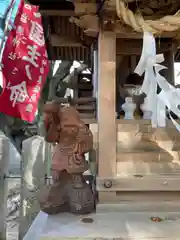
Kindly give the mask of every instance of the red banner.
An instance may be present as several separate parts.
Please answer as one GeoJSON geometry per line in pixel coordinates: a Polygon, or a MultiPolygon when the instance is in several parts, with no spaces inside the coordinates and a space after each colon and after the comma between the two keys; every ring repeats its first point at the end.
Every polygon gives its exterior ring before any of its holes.
{"type": "Polygon", "coordinates": [[[43,85],[45,83],[49,68],[49,64],[46,49],[40,13],[37,6],[33,6],[26,4],[21,0],[17,15],[14,24],[15,24],[15,28],[11,30],[7,40],[3,54],[2,61],[3,66],[2,71],[4,84],[3,87],[3,91],[0,97],[0,111],[8,115],[19,118],[29,122],[33,122],[38,106],[38,102],[43,85]]]}

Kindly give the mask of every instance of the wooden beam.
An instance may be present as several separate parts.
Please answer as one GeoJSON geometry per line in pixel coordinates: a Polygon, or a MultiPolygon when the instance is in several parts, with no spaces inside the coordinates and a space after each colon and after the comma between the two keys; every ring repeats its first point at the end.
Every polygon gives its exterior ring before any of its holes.
{"type": "Polygon", "coordinates": [[[52,10],[40,9],[40,13],[43,15],[48,16],[74,16],[74,11],[72,10],[52,10]]]}
{"type": "MultiPolygon", "coordinates": [[[[139,33],[133,30],[134,29],[130,27],[125,25],[122,26],[122,25],[116,23],[115,28],[115,30],[117,38],[134,39],[142,39],[143,37],[143,33],[139,33]]],[[[179,37],[177,33],[178,32],[164,32],[160,35],[156,37],[160,39],[165,38],[172,38],[179,39],[179,37]]]]}
{"type": "MultiPolygon", "coordinates": [[[[116,48],[116,54],[119,55],[140,55],[142,50],[142,40],[138,39],[130,40],[117,39],[116,48]]],[[[84,47],[82,43],[77,39],[71,39],[70,36],[60,36],[56,34],[51,34],[51,38],[50,36],[52,46],[57,47],[84,47]]],[[[160,53],[167,52],[167,51],[172,49],[175,44],[176,46],[176,41],[170,40],[169,41],[165,40],[160,40],[162,41],[157,42],[157,52],[160,53]]]]}
{"type": "MultiPolygon", "coordinates": [[[[143,39],[143,33],[139,33],[134,31],[131,29],[123,27],[122,26],[122,30],[120,26],[114,30],[116,34],[116,38],[123,39],[143,39]]],[[[93,29],[89,26],[86,25],[84,32],[87,36],[96,37],[100,30],[101,29],[97,28],[93,27],[93,29]]],[[[167,33],[162,33],[161,36],[157,36],[157,38],[164,38],[168,39],[172,38],[179,41],[180,39],[180,35],[176,35],[178,34],[174,32],[165,32],[167,33]]],[[[95,22],[94,25],[95,27],[95,22]]]]}
{"type": "Polygon", "coordinates": [[[96,3],[85,3],[75,2],[74,4],[75,10],[55,10],[57,9],[52,10],[40,9],[41,14],[47,15],[50,16],[75,16],[73,15],[79,16],[92,14],[92,15],[96,14],[97,10],[97,6],[96,3]]]}
{"type": "MultiPolygon", "coordinates": [[[[116,22],[115,20],[110,20],[105,18],[101,27],[105,31],[109,30],[107,29],[112,29],[112,31],[116,33],[116,38],[125,39],[142,39],[143,37],[143,33],[139,33],[134,31],[131,27],[117,23],[116,22]]],[[[71,22],[75,23],[77,25],[81,28],[85,29],[84,32],[86,35],[91,36],[97,36],[100,30],[99,23],[99,17],[96,15],[91,15],[87,14],[83,16],[81,16],[78,18],[71,18],[71,22]]],[[[177,32],[165,32],[167,33],[162,33],[160,37],[163,38],[171,38],[180,39],[180,36],[177,35],[177,32]]]]}
{"type": "Polygon", "coordinates": [[[171,191],[180,191],[179,178],[178,176],[176,177],[172,175],[169,175],[161,177],[155,175],[155,176],[151,175],[153,176],[135,177],[128,177],[106,178],[108,179],[101,178],[97,178],[96,184],[97,188],[97,190],[105,192],[127,191],[171,191]]]}
{"type": "Polygon", "coordinates": [[[75,15],[78,16],[89,14],[96,14],[97,10],[97,4],[95,3],[84,3],[76,2],[74,3],[75,11],[75,15]]]}
{"type": "Polygon", "coordinates": [[[52,46],[57,47],[83,47],[82,43],[79,42],[81,41],[75,40],[70,38],[70,36],[60,36],[56,34],[51,34],[50,39],[52,46]]]}
{"type": "MultiPolygon", "coordinates": [[[[98,101],[98,141],[99,145],[98,154],[98,176],[102,178],[115,177],[116,175],[116,138],[117,134],[116,127],[116,114],[115,110],[116,102],[116,44],[116,36],[114,32],[106,32],[102,30],[99,35],[98,43],[99,47],[98,66],[98,101]]],[[[108,198],[114,196],[107,194],[99,193],[99,200],[100,202],[104,201],[108,198]]]]}
{"type": "MultiPolygon", "coordinates": [[[[139,55],[141,54],[143,41],[140,39],[133,39],[129,40],[117,39],[116,48],[116,54],[119,55],[139,55]]],[[[168,49],[172,49],[174,44],[176,44],[176,43],[175,39],[174,41],[170,39],[171,40],[162,40],[164,39],[157,41],[157,45],[156,43],[157,48],[157,52],[160,53],[166,52],[168,49]]]]}

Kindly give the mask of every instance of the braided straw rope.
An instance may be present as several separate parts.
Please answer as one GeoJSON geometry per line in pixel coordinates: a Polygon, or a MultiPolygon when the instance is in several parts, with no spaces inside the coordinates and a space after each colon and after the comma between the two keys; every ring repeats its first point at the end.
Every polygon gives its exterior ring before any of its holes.
{"type": "Polygon", "coordinates": [[[127,8],[123,0],[116,0],[116,8],[117,16],[125,22],[125,24],[129,25],[130,26],[137,32],[141,32],[146,31],[150,32],[154,34],[159,34],[163,32],[169,32],[176,31],[180,30],[180,14],[179,10],[175,15],[170,16],[166,16],[157,20],[144,20],[144,18],[139,14],[134,14],[131,10],[127,8]]]}

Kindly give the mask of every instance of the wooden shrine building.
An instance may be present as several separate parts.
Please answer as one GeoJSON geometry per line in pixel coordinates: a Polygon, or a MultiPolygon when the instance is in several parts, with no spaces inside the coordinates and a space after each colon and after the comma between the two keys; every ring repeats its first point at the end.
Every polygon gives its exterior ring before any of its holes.
{"type": "MultiPolygon", "coordinates": [[[[92,82],[93,88],[91,95],[85,96],[97,108],[89,107],[90,110],[96,110],[96,114],[84,115],[84,121],[91,126],[94,136],[94,147],[96,151],[96,159],[98,167],[98,173],[96,179],[96,185],[99,197],[99,203],[146,202],[160,203],[164,201],[180,201],[180,159],[179,155],[180,147],[179,142],[180,136],[169,119],[165,128],[152,129],[150,121],[142,119],[142,114],[137,110],[133,119],[128,120],[124,119],[124,115],[120,112],[120,119],[117,119],[117,96],[121,95],[120,91],[130,91],[143,83],[133,78],[127,83],[127,76],[133,72],[139,60],[142,49],[142,43],[143,29],[153,32],[156,37],[157,53],[164,53],[165,59],[164,65],[169,68],[162,73],[170,83],[174,85],[174,61],[178,61],[179,54],[178,50],[180,34],[180,17],[178,11],[180,7],[180,2],[171,0],[76,0],[72,1],[58,0],[28,0],[32,4],[39,5],[42,16],[49,58],[52,59],[85,61],[93,70],[92,82]]],[[[137,105],[142,103],[137,96],[134,101],[137,105]]],[[[79,107],[79,111],[85,110],[85,107],[79,107]]],[[[83,92],[82,87],[78,92],[83,92]]]]}

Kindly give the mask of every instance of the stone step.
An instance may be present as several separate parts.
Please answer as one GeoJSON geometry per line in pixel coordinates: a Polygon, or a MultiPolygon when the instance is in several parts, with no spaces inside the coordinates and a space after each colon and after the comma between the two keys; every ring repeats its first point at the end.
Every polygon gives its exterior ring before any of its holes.
{"type": "MultiPolygon", "coordinates": [[[[126,185],[126,190],[116,191],[105,191],[101,188],[102,191],[98,191],[99,203],[104,204],[134,204],[132,203],[137,204],[146,203],[150,202],[156,204],[160,204],[164,205],[166,203],[170,203],[171,201],[172,205],[174,202],[179,203],[180,203],[180,191],[168,191],[170,190],[164,191],[159,191],[147,190],[148,186],[146,186],[146,191],[137,191],[131,189],[131,184],[134,180],[135,179],[131,179],[128,184],[128,180],[127,178],[126,185]]],[[[151,184],[149,181],[149,185],[150,187],[152,185],[152,181],[151,184]]],[[[176,210],[172,210],[169,207],[170,211],[174,211],[176,210]]],[[[164,207],[164,211],[168,210],[164,207]]],[[[150,179],[148,180],[150,181],[152,180],[150,179]]],[[[178,206],[177,208],[174,209],[178,209],[178,206]]],[[[147,185],[147,181],[146,184],[147,185]]]]}
{"type": "MultiPolygon", "coordinates": [[[[122,130],[129,131],[133,129],[138,129],[143,132],[146,131],[150,132],[151,131],[155,131],[157,129],[174,129],[176,132],[177,130],[172,122],[173,121],[168,120],[166,121],[166,125],[165,127],[161,127],[153,128],[150,120],[145,120],[141,119],[137,120],[136,119],[132,120],[128,120],[122,119],[120,120],[116,120],[116,123],[118,127],[119,132],[120,131],[122,130]]],[[[180,124],[180,120],[177,120],[177,123],[180,124]]]]}
{"type": "Polygon", "coordinates": [[[161,152],[149,151],[151,152],[145,151],[147,152],[140,152],[122,153],[118,153],[117,156],[117,162],[126,162],[130,161],[134,162],[139,161],[151,163],[151,162],[155,162],[170,163],[170,162],[175,163],[180,165],[180,151],[167,151],[161,152]]]}
{"type": "Polygon", "coordinates": [[[180,201],[161,201],[157,202],[153,201],[144,201],[142,200],[141,202],[137,201],[134,202],[130,201],[126,201],[119,203],[113,203],[97,204],[96,208],[96,212],[99,213],[117,212],[121,213],[122,212],[166,212],[168,208],[169,213],[170,212],[178,212],[180,209],[180,201]]]}
{"type": "Polygon", "coordinates": [[[142,125],[138,124],[118,124],[117,127],[117,151],[120,152],[136,152],[155,151],[162,152],[168,150],[172,150],[176,151],[180,150],[180,134],[175,128],[171,127],[165,128],[161,128],[153,129],[150,125],[146,124],[142,125]]]}
{"type": "Polygon", "coordinates": [[[180,149],[180,141],[174,141],[170,140],[164,141],[153,141],[147,140],[149,139],[144,140],[140,137],[137,136],[133,137],[127,136],[127,134],[125,133],[120,133],[117,140],[117,153],[134,153],[153,152],[160,152],[175,151],[179,151],[180,149]]]}
{"type": "Polygon", "coordinates": [[[123,176],[127,176],[137,174],[143,175],[162,174],[180,174],[180,152],[178,151],[155,152],[154,152],[153,151],[149,152],[143,152],[121,153],[117,154],[117,174],[123,176]]]}
{"type": "MultiPolygon", "coordinates": [[[[169,128],[164,128],[152,129],[151,125],[149,124],[143,124],[145,125],[137,124],[127,124],[123,123],[125,124],[117,124],[117,151],[118,153],[123,152],[144,152],[148,151],[148,152],[152,151],[163,152],[168,150],[172,151],[176,151],[180,150],[180,134],[173,126],[169,124],[169,128]]],[[[91,129],[93,133],[94,141],[95,145],[99,144],[98,143],[98,124],[92,124],[91,129]]]]}
{"type": "Polygon", "coordinates": [[[138,136],[142,136],[142,138],[147,139],[156,140],[160,140],[164,141],[167,140],[171,140],[180,139],[180,132],[178,132],[176,128],[172,127],[160,128],[152,128],[151,125],[145,124],[144,125],[138,124],[118,124],[117,127],[117,132],[120,133],[128,133],[132,135],[138,136]]]}

